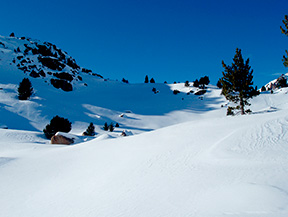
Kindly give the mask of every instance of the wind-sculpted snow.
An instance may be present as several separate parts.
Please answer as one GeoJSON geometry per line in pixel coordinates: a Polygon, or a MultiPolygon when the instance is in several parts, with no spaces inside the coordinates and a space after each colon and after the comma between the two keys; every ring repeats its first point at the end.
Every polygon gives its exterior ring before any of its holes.
{"type": "MultiPolygon", "coordinates": [[[[19,139],[9,134],[2,136],[0,148],[7,140],[13,148],[22,146],[18,151],[5,149],[2,157],[18,158],[0,166],[1,177],[0,182],[0,202],[3,207],[0,212],[5,216],[131,216],[191,216],[200,217],[215,216],[219,217],[229,216],[246,217],[251,216],[268,217],[283,217],[288,215],[288,193],[287,175],[288,168],[287,147],[288,135],[286,131],[288,124],[287,110],[282,110],[277,112],[233,117],[215,117],[187,122],[131,137],[114,139],[96,139],[72,146],[52,146],[48,144],[18,143],[19,139]]],[[[35,133],[25,132],[30,135],[36,139],[35,133]]]]}

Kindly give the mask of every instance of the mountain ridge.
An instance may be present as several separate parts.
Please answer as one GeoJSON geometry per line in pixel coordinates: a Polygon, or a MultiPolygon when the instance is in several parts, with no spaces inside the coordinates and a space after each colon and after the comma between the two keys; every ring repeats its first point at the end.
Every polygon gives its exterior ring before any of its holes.
{"type": "Polygon", "coordinates": [[[8,37],[0,36],[0,64],[13,66],[24,73],[25,76],[43,79],[47,83],[58,89],[62,89],[64,91],[72,91],[74,86],[87,86],[87,82],[83,81],[83,73],[91,76],[95,76],[99,78],[104,78],[100,75],[92,72],[91,70],[81,67],[77,64],[75,59],[69,56],[67,52],[63,51],[54,44],[47,42],[42,42],[39,40],[34,40],[30,38],[22,37],[19,38],[15,37],[8,37]]]}

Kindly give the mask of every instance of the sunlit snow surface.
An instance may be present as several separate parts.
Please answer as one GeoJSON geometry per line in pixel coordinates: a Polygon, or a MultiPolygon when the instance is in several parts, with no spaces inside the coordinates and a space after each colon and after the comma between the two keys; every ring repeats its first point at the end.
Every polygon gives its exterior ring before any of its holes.
{"type": "Polygon", "coordinates": [[[87,78],[88,87],[80,86],[70,93],[58,90],[38,79],[30,78],[36,94],[28,101],[18,101],[17,96],[17,86],[25,75],[20,71],[2,63],[0,71],[0,127],[9,129],[0,129],[0,216],[11,217],[19,216],[26,217],[52,216],[61,217],[97,216],[106,217],[177,217],[237,217],[288,217],[288,108],[287,87],[272,93],[265,92],[252,100],[251,115],[229,117],[225,116],[227,103],[216,87],[210,85],[206,94],[202,97],[187,94],[190,90],[197,91],[194,87],[185,88],[183,84],[128,84],[96,78],[87,78]],[[70,146],[60,145],[53,145],[44,137],[42,130],[55,114],[67,118],[72,122],[72,133],[78,137],[76,144],[70,146]],[[96,137],[81,136],[91,122],[95,123],[96,137]],[[105,122],[119,123],[120,127],[112,133],[102,129],[105,122]],[[130,136],[124,137],[119,136],[124,129],[128,131],[130,136]],[[174,89],[181,91],[177,96],[172,93],[174,89]],[[160,92],[156,94],[152,92],[153,86],[160,92]]]}

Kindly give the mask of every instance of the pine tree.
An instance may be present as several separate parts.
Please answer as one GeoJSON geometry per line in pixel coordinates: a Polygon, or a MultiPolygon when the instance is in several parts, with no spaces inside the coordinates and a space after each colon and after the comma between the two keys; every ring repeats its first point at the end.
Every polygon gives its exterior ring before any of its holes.
{"type": "Polygon", "coordinates": [[[199,85],[201,89],[205,89],[205,85],[207,85],[211,82],[210,81],[208,76],[203,76],[205,77],[201,77],[199,80],[199,85]]]}
{"type": "Polygon", "coordinates": [[[144,83],[149,83],[149,79],[147,74],[145,77],[145,79],[144,83]]]}
{"type": "Polygon", "coordinates": [[[71,128],[71,122],[67,119],[60,117],[57,115],[51,119],[50,124],[46,125],[45,129],[43,131],[47,139],[51,139],[57,132],[63,132],[67,133],[70,132],[71,128]]]}
{"type": "Polygon", "coordinates": [[[30,97],[33,93],[33,88],[31,83],[29,79],[28,78],[24,78],[20,83],[18,89],[18,99],[21,100],[26,100],[30,98],[30,97]]]}
{"type": "Polygon", "coordinates": [[[287,83],[287,77],[286,79],[285,75],[282,74],[277,80],[276,83],[276,87],[278,88],[287,87],[288,86],[287,83]]]}
{"type": "Polygon", "coordinates": [[[265,86],[262,86],[261,91],[261,92],[265,92],[266,90],[265,86]]]}
{"type": "Polygon", "coordinates": [[[217,82],[216,86],[221,89],[222,87],[221,79],[220,78],[217,82]]]}
{"type": "Polygon", "coordinates": [[[109,127],[108,129],[108,125],[106,121],[103,128],[105,131],[108,131],[109,127]]]}
{"type": "MultiPolygon", "coordinates": [[[[284,24],[284,28],[281,26],[280,25],[281,32],[287,36],[288,36],[288,15],[285,15],[284,20],[282,20],[283,24],[284,24]]],[[[288,52],[286,49],[285,53],[286,51],[287,58],[284,54],[283,56],[283,60],[282,58],[283,64],[285,67],[288,67],[288,52]]]]}
{"type": "Polygon", "coordinates": [[[197,78],[193,83],[194,88],[195,87],[199,87],[199,82],[197,78]]]}
{"type": "Polygon", "coordinates": [[[280,25],[281,32],[287,36],[288,36],[288,15],[285,15],[284,20],[282,20],[283,23],[285,27],[284,28],[281,26],[280,25]],[[287,29],[284,29],[285,28],[287,29]]]}
{"type": "Polygon", "coordinates": [[[188,80],[187,80],[184,85],[185,87],[189,87],[190,85],[188,80]]]}
{"type": "Polygon", "coordinates": [[[155,83],[155,82],[154,78],[151,78],[150,81],[150,83],[155,83]]]}
{"type": "Polygon", "coordinates": [[[109,131],[112,132],[114,131],[114,127],[113,123],[111,123],[108,128],[109,131]]]}
{"type": "Polygon", "coordinates": [[[93,123],[91,122],[86,130],[83,134],[83,135],[88,136],[94,136],[95,134],[95,128],[93,123]]]}
{"type": "Polygon", "coordinates": [[[237,48],[236,53],[233,59],[233,62],[231,66],[227,65],[222,60],[222,64],[224,68],[223,77],[221,78],[221,82],[223,86],[222,89],[222,93],[229,101],[239,104],[231,110],[240,109],[242,115],[245,114],[245,109],[244,111],[246,105],[250,105],[248,101],[251,97],[255,96],[255,89],[252,87],[253,83],[252,78],[253,80],[253,74],[252,76],[253,71],[249,65],[249,58],[244,62],[241,52],[241,50],[237,48]]]}

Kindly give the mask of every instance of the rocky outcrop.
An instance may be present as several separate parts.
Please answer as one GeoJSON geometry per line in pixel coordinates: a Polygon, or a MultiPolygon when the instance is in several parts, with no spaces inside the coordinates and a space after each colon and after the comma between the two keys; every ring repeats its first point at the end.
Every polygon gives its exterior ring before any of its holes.
{"type": "Polygon", "coordinates": [[[64,91],[68,92],[73,90],[73,87],[68,81],[60,79],[52,79],[50,80],[52,85],[56,88],[58,89],[62,89],[64,91]]]}
{"type": "Polygon", "coordinates": [[[73,138],[69,138],[60,134],[58,134],[54,135],[51,139],[51,144],[61,144],[70,145],[74,143],[74,142],[73,138]]]}
{"type": "Polygon", "coordinates": [[[43,79],[45,83],[50,84],[54,87],[58,89],[62,89],[64,91],[72,91],[74,85],[79,84],[83,86],[87,86],[87,84],[84,80],[82,75],[84,74],[98,77],[104,79],[101,75],[94,73],[90,70],[79,66],[73,58],[53,44],[48,42],[43,42],[36,40],[32,40],[31,38],[23,37],[18,38],[16,37],[6,37],[0,36],[0,53],[12,56],[5,56],[5,59],[11,59],[8,64],[16,66],[19,70],[23,71],[26,75],[34,78],[38,78],[43,79]]]}

